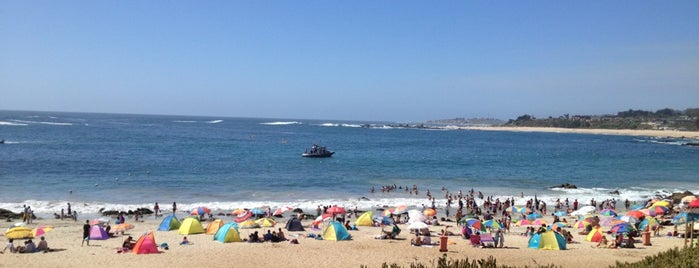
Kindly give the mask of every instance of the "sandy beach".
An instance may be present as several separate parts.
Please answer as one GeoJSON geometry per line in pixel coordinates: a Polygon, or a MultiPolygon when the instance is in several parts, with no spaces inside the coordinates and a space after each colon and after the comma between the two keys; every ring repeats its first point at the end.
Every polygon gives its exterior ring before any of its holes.
{"type": "Polygon", "coordinates": [[[654,137],[688,138],[695,139],[699,139],[699,132],[693,131],[656,130],[641,130],[619,129],[581,129],[559,128],[533,127],[502,127],[498,126],[488,127],[471,126],[467,127],[460,127],[460,129],[492,131],[532,132],[564,133],[588,134],[609,135],[639,136],[654,137]]]}
{"type": "MultiPolygon", "coordinates": [[[[361,227],[356,231],[349,231],[353,238],[349,241],[324,241],[303,237],[309,233],[318,233],[322,231],[306,228],[305,232],[285,232],[288,239],[298,237],[299,245],[287,242],[273,243],[221,243],[212,240],[212,235],[200,234],[188,236],[191,245],[178,245],[184,236],[173,232],[155,231],[156,243],[168,243],[169,250],[160,249],[160,254],[137,255],[132,253],[115,253],[122,243],[122,237],[91,241],[90,246],[80,247],[83,219],[76,222],[69,220],[49,220],[41,219],[28,226],[33,227],[40,224],[56,226],[54,230],[44,235],[50,247],[56,251],[45,253],[21,254],[0,253],[0,267],[178,267],[194,265],[201,267],[311,267],[330,265],[334,267],[359,267],[364,264],[370,267],[380,267],[384,262],[408,265],[413,262],[432,263],[443,254],[438,247],[415,247],[410,245],[411,235],[406,225],[400,224],[402,231],[397,240],[378,240],[374,238],[381,233],[381,227],[361,227]]],[[[585,241],[583,236],[577,234],[578,229],[570,228],[577,243],[568,244],[568,249],[563,251],[527,249],[528,239],[520,235],[526,227],[516,227],[510,233],[505,235],[505,248],[475,248],[466,240],[458,236],[450,236],[447,257],[455,259],[479,259],[494,256],[499,264],[518,265],[528,265],[553,263],[565,267],[605,267],[618,261],[633,262],[665,250],[683,246],[683,240],[664,236],[651,238],[652,246],[644,246],[639,242],[636,249],[607,249],[593,248],[594,243],[585,241]]],[[[133,223],[136,227],[126,232],[126,236],[131,235],[136,239],[146,231],[156,230],[162,218],[155,219],[152,215],[140,223],[127,218],[127,222],[133,223]]],[[[269,228],[241,229],[241,237],[246,237],[254,230],[264,234],[269,228]]],[[[444,226],[431,226],[432,240],[439,241],[438,233],[444,226]]],[[[449,230],[459,233],[455,222],[443,222],[452,226],[449,230]]],[[[13,222],[1,222],[0,226],[4,231],[13,222]]],[[[284,226],[286,218],[279,220],[274,229],[284,226]]],[[[231,216],[221,218],[227,222],[232,220],[231,216]]],[[[310,225],[311,221],[303,221],[304,226],[310,225]]],[[[7,242],[2,236],[3,246],[7,242]]],[[[183,212],[180,218],[187,216],[183,212]]],[[[545,220],[552,221],[550,216],[545,220]]],[[[24,241],[18,240],[15,245],[24,241]]]]}

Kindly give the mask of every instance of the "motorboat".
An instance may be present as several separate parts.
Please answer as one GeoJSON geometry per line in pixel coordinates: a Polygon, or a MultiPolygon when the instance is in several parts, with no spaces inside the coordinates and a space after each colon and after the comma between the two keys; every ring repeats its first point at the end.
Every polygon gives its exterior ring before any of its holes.
{"type": "Polygon", "coordinates": [[[333,151],[329,151],[325,146],[320,146],[316,144],[315,144],[309,149],[307,149],[303,154],[302,152],[302,157],[311,157],[318,158],[331,157],[334,153],[333,151]]]}

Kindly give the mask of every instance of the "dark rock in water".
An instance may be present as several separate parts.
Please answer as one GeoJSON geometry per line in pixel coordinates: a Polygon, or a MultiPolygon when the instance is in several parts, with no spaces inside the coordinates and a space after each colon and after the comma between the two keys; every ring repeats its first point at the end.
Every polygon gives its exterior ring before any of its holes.
{"type": "Polygon", "coordinates": [[[370,199],[366,197],[361,197],[360,200],[363,201],[370,201],[370,199]]]}
{"type": "Polygon", "coordinates": [[[104,210],[103,212],[102,210],[102,215],[105,216],[115,216],[119,215],[119,211],[113,210],[104,210]]]}
{"type": "Polygon", "coordinates": [[[615,190],[608,193],[614,195],[619,195],[620,194],[619,190],[615,190]]]}
{"type": "Polygon", "coordinates": [[[154,213],[153,211],[147,208],[139,208],[134,212],[137,212],[142,215],[149,215],[154,213]]]}
{"type": "Polygon", "coordinates": [[[15,213],[9,210],[4,209],[0,209],[0,218],[13,219],[18,219],[22,217],[22,214],[20,213],[15,213]]]}
{"type": "Polygon", "coordinates": [[[149,215],[154,213],[153,211],[147,208],[139,208],[135,210],[122,211],[112,210],[105,210],[104,208],[99,210],[103,216],[117,216],[121,213],[123,213],[126,215],[133,215],[137,213],[141,215],[149,215]]]}
{"type": "Polygon", "coordinates": [[[297,213],[303,213],[303,210],[299,208],[295,208],[292,212],[297,213]]]}
{"type": "Polygon", "coordinates": [[[564,184],[553,186],[548,188],[556,188],[573,189],[577,189],[577,186],[573,184],[568,183],[564,183],[564,184]]]}
{"type": "Polygon", "coordinates": [[[694,196],[694,194],[693,193],[689,191],[684,191],[686,192],[679,193],[679,192],[671,194],[668,198],[672,200],[674,204],[679,204],[681,201],[681,199],[687,196],[694,196]]]}

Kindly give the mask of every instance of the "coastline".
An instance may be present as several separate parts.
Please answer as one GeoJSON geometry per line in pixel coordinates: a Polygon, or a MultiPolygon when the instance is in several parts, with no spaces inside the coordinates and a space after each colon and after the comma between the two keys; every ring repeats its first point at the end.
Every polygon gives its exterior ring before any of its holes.
{"type": "MultiPolygon", "coordinates": [[[[486,259],[492,256],[500,264],[521,266],[554,264],[566,267],[607,267],[618,262],[634,262],[666,250],[683,246],[683,239],[661,236],[651,238],[652,246],[645,246],[638,242],[636,249],[610,249],[594,248],[595,243],[585,241],[585,236],[577,234],[579,229],[565,228],[573,233],[576,243],[568,244],[568,250],[540,250],[528,248],[528,238],[521,235],[525,228],[513,225],[512,231],[505,235],[505,248],[475,248],[468,241],[458,236],[449,236],[448,253],[439,252],[440,246],[415,247],[410,245],[411,234],[406,224],[398,224],[402,231],[396,240],[379,240],[374,238],[381,233],[381,227],[359,227],[359,231],[349,231],[353,239],[348,241],[326,241],[303,237],[310,233],[321,234],[321,230],[310,229],[311,220],[302,221],[306,231],[292,233],[282,228],[290,215],[286,213],[285,218],[277,220],[277,225],[271,228],[240,229],[240,235],[244,238],[254,231],[265,233],[269,230],[283,229],[287,238],[297,238],[300,244],[280,243],[221,243],[213,240],[211,235],[201,234],[187,235],[191,245],[178,245],[185,235],[178,235],[176,230],[167,232],[156,231],[162,219],[149,216],[142,222],[135,222],[129,217],[126,221],[135,225],[134,229],[126,231],[126,236],[132,235],[136,240],[142,234],[150,230],[154,231],[156,244],[167,243],[170,250],[159,249],[159,254],[138,255],[131,253],[116,254],[116,251],[125,237],[120,236],[106,240],[92,240],[89,246],[80,247],[80,237],[84,221],[41,219],[28,226],[33,227],[40,224],[54,225],[55,229],[45,235],[50,247],[58,250],[53,252],[28,254],[0,254],[0,267],[83,267],[106,266],[171,267],[189,265],[208,267],[240,266],[245,267],[299,267],[326,266],[330,263],[335,267],[380,267],[384,263],[396,263],[405,267],[414,262],[430,265],[445,253],[448,259],[486,259]]],[[[448,230],[458,234],[459,230],[454,222],[442,222],[443,226],[430,226],[433,241],[439,241],[438,233],[447,225],[451,226],[448,230]]],[[[5,228],[12,222],[2,222],[0,227],[5,228]]],[[[232,222],[232,217],[222,217],[225,222],[232,222]]],[[[180,219],[186,217],[186,213],[177,213],[180,219]]],[[[545,216],[545,220],[552,222],[551,216],[545,216]]],[[[381,214],[377,210],[374,215],[381,214]]],[[[208,222],[203,222],[204,228],[208,222]]],[[[568,217],[569,222],[574,218],[568,217]]]]}
{"type": "Polygon", "coordinates": [[[535,127],[513,127],[491,126],[467,126],[465,127],[458,127],[458,129],[469,130],[494,131],[526,132],[560,133],[588,134],[603,135],[635,136],[658,137],[684,138],[699,139],[699,132],[691,131],[658,130],[641,130],[619,129],[583,129],[561,128],[535,127]]]}

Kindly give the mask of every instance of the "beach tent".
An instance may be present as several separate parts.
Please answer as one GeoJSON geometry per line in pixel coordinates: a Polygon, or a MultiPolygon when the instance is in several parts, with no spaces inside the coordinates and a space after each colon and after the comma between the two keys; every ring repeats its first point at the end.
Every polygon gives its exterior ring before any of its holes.
{"type": "Polygon", "coordinates": [[[239,228],[246,229],[256,228],[260,228],[260,225],[255,222],[254,220],[250,219],[243,222],[239,223],[239,228]]]}
{"type": "Polygon", "coordinates": [[[144,254],[159,253],[156,244],[153,232],[152,231],[148,231],[148,232],[142,235],[136,242],[132,250],[135,254],[144,254]]]}
{"type": "Polygon", "coordinates": [[[205,233],[205,231],[199,220],[195,217],[189,217],[184,219],[179,229],[178,230],[178,234],[184,235],[195,234],[205,233]]]}
{"type": "Polygon", "coordinates": [[[287,221],[286,226],[285,228],[289,231],[305,231],[304,227],[302,226],[301,222],[298,218],[294,217],[292,217],[287,221]]]}
{"type": "Polygon", "coordinates": [[[346,240],[350,240],[351,236],[346,229],[343,224],[337,221],[330,221],[327,226],[323,232],[322,236],[323,240],[330,240],[337,241],[346,240]]]}
{"type": "Polygon", "coordinates": [[[542,233],[533,235],[529,241],[529,248],[541,249],[556,250],[566,250],[566,239],[559,233],[551,231],[547,231],[542,233]]]}
{"type": "Polygon", "coordinates": [[[589,232],[585,239],[587,241],[593,242],[597,242],[601,241],[602,237],[605,235],[599,227],[596,227],[589,232]]]}
{"type": "Polygon", "coordinates": [[[213,239],[222,243],[237,242],[242,242],[242,240],[237,229],[237,224],[233,223],[227,223],[220,227],[216,233],[214,235],[213,239]]]}
{"type": "Polygon", "coordinates": [[[212,235],[216,233],[219,229],[220,227],[224,225],[224,223],[222,219],[216,219],[208,224],[206,228],[206,234],[212,235]]]}
{"type": "Polygon", "coordinates": [[[169,214],[171,215],[166,216],[161,222],[158,229],[160,231],[168,231],[172,230],[177,229],[181,226],[180,222],[176,217],[174,214],[169,214]]]}
{"type": "Polygon", "coordinates": [[[256,223],[262,227],[275,227],[273,226],[277,223],[271,218],[262,218],[255,221],[255,223],[256,223]]]}
{"type": "Polygon", "coordinates": [[[93,225],[90,227],[89,238],[91,240],[105,240],[109,238],[108,234],[106,232],[101,226],[97,225],[93,225]]]}
{"type": "Polygon", "coordinates": [[[358,226],[373,226],[373,212],[371,211],[366,211],[355,220],[355,225],[358,226]]]}

